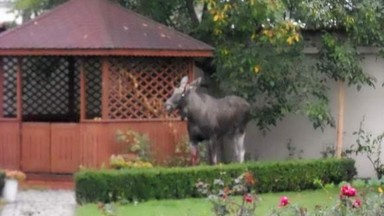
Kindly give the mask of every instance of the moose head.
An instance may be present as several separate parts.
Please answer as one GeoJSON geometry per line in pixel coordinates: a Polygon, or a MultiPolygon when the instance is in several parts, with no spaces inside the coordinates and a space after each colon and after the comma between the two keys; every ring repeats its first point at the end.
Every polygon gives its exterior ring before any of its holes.
{"type": "Polygon", "coordinates": [[[166,109],[168,113],[176,109],[182,109],[183,104],[185,101],[185,96],[186,96],[200,85],[202,80],[201,77],[200,77],[188,84],[188,76],[183,76],[180,82],[180,86],[175,88],[171,96],[166,100],[165,105],[165,109],[166,109]]]}

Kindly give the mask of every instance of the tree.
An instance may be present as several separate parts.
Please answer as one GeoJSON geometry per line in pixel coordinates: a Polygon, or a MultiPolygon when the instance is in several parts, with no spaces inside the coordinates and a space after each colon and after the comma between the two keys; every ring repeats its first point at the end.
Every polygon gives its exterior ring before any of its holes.
{"type": "MultiPolygon", "coordinates": [[[[380,0],[171,0],[167,1],[157,0],[150,1],[142,0],[114,0],[124,6],[134,10],[213,45],[216,49],[213,61],[200,62],[200,66],[209,74],[216,79],[225,93],[232,93],[242,96],[253,103],[253,113],[259,127],[264,129],[274,125],[289,113],[300,113],[308,116],[315,128],[323,128],[328,125],[334,125],[334,120],[329,111],[326,82],[332,79],[344,84],[353,85],[360,89],[362,85],[374,85],[374,79],[363,73],[359,63],[361,59],[357,47],[362,46],[382,47],[383,43],[384,2],[380,0]],[[316,57],[306,55],[303,51],[307,44],[307,38],[313,38],[313,34],[322,38],[315,45],[319,51],[316,57]]],[[[66,0],[16,0],[16,9],[37,14],[66,0]]]]}
{"type": "Polygon", "coordinates": [[[373,86],[374,79],[363,73],[360,62],[361,58],[357,50],[357,46],[374,46],[381,47],[383,43],[383,2],[378,0],[279,0],[219,1],[207,0],[214,28],[213,33],[216,37],[217,56],[216,60],[218,69],[215,74],[225,89],[242,95],[250,100],[254,100],[262,105],[255,109],[259,115],[256,115],[260,127],[276,124],[276,120],[280,119],[290,112],[304,112],[312,121],[315,127],[323,127],[327,124],[333,124],[332,117],[327,109],[326,81],[332,79],[340,83],[339,101],[338,136],[336,151],[337,156],[341,156],[343,124],[344,83],[355,86],[359,89],[366,84],[373,86]],[[304,64],[310,62],[307,56],[303,55],[304,39],[313,31],[322,38],[318,45],[319,53],[314,68],[309,68],[304,64]]]}

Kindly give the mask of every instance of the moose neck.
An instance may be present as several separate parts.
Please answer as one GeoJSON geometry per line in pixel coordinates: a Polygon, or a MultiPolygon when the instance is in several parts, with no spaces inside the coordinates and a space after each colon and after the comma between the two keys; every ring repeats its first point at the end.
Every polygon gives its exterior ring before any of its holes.
{"type": "Polygon", "coordinates": [[[210,101],[215,99],[211,97],[211,96],[204,92],[199,89],[193,89],[195,90],[191,90],[185,97],[185,100],[182,106],[181,105],[181,109],[185,116],[190,120],[196,121],[198,117],[204,116],[204,112],[205,114],[209,108],[210,101]]]}

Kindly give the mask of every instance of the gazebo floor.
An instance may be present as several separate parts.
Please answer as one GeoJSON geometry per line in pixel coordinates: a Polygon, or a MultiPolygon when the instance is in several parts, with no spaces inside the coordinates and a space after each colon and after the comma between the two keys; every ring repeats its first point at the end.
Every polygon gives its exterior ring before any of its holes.
{"type": "Polygon", "coordinates": [[[50,189],[73,190],[75,187],[73,179],[73,175],[69,174],[68,175],[58,174],[41,174],[27,173],[27,179],[21,184],[21,188],[24,189],[39,189],[43,190],[46,189],[50,189]]]}

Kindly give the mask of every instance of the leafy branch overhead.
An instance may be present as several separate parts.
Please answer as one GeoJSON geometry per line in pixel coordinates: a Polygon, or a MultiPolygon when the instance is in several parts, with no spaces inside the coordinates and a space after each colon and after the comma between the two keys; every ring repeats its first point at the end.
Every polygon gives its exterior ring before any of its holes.
{"type": "MultiPolygon", "coordinates": [[[[357,47],[362,46],[381,48],[383,44],[384,14],[384,2],[380,0],[171,0],[167,1],[157,0],[150,1],[142,0],[113,0],[118,3],[208,43],[216,48],[215,58],[208,60],[202,60],[198,65],[218,82],[221,89],[226,93],[233,93],[241,96],[254,103],[253,109],[254,117],[260,128],[269,128],[290,113],[307,115],[314,127],[323,127],[335,123],[328,107],[329,90],[326,84],[328,80],[342,81],[359,89],[365,85],[374,86],[375,79],[364,73],[361,67],[362,56],[357,47]],[[304,49],[310,46],[320,51],[314,55],[305,54],[304,49]]],[[[66,0],[16,0],[16,9],[25,15],[38,14],[66,0]]]]}

